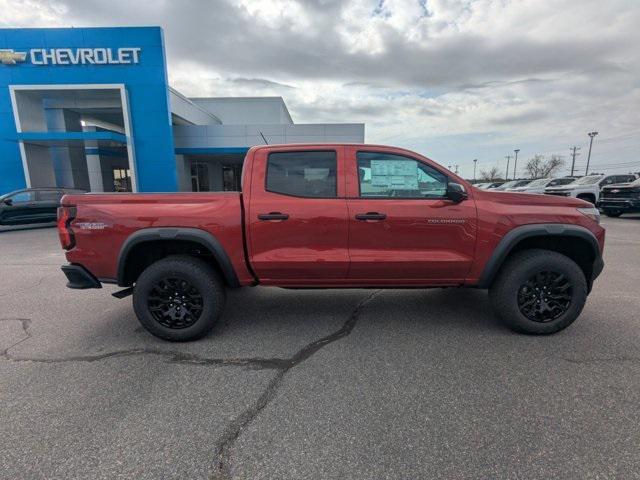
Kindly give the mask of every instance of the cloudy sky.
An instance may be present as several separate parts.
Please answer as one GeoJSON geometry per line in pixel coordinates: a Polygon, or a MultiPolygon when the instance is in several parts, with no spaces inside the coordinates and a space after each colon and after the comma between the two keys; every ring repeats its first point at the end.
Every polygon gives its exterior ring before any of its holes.
{"type": "Polygon", "coordinates": [[[537,154],[562,154],[568,159],[571,145],[583,147],[577,165],[584,169],[588,147],[587,131],[598,130],[591,161],[595,169],[623,172],[640,170],[640,1],[636,0],[255,0],[0,0],[3,13],[0,27],[159,25],[164,28],[171,84],[187,96],[283,95],[296,123],[331,122],[366,122],[366,142],[396,145],[414,149],[446,165],[459,164],[464,175],[472,176],[474,158],[478,158],[478,168],[505,167],[505,157],[519,147],[522,160],[537,154]]]}

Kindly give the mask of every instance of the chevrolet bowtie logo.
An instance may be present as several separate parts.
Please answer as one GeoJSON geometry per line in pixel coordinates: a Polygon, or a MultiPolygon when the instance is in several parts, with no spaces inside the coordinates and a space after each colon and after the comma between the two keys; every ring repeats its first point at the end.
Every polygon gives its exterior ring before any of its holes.
{"type": "Polygon", "coordinates": [[[27,52],[16,52],[12,49],[0,49],[0,63],[7,65],[14,65],[18,62],[24,62],[26,59],[27,52]]]}

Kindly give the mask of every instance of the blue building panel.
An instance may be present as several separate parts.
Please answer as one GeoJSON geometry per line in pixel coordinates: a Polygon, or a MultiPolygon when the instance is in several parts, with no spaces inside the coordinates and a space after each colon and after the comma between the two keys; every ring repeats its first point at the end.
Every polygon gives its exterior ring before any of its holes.
{"type": "Polygon", "coordinates": [[[0,194],[25,187],[25,178],[9,91],[11,85],[42,85],[123,84],[129,99],[132,136],[129,140],[135,153],[135,166],[139,191],[176,191],[177,185],[173,138],[172,134],[163,33],[160,27],[114,27],[109,28],[37,29],[0,29],[0,53],[26,53],[24,61],[18,60],[13,64],[9,61],[0,61],[0,194]],[[81,62],[83,49],[91,51],[101,63],[81,62]],[[60,54],[64,64],[58,64],[56,55],[48,57],[53,49],[65,50],[60,54]],[[120,58],[117,49],[136,49],[124,51],[120,58]],[[121,58],[130,62],[116,64],[121,58]]]}

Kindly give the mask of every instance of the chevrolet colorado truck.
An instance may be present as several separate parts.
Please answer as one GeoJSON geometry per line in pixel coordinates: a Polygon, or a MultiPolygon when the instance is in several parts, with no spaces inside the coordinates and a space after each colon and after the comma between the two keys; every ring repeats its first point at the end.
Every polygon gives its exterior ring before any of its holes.
{"type": "Polygon", "coordinates": [[[640,178],[630,183],[617,185],[605,186],[602,190],[598,204],[598,207],[602,210],[604,214],[610,217],[618,217],[625,213],[636,213],[640,212],[640,178]]]}
{"type": "Polygon", "coordinates": [[[252,146],[244,161],[241,192],[201,193],[98,194],[66,195],[59,210],[58,231],[69,264],[62,267],[71,289],[101,288],[102,284],[116,284],[125,289],[114,294],[118,299],[133,293],[133,306],[140,323],[152,334],[170,341],[191,341],[208,333],[223,312],[226,289],[258,285],[289,288],[408,288],[463,287],[487,289],[496,314],[515,331],[536,334],[552,334],[570,325],[580,315],[593,282],[603,269],[602,254],[605,236],[596,207],[580,199],[480,190],[432,160],[400,148],[360,144],[299,144],[252,146]]]}

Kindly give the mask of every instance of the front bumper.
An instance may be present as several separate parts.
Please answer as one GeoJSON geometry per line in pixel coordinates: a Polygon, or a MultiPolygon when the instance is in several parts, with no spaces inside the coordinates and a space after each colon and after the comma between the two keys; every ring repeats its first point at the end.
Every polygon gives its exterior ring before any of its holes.
{"type": "Polygon", "coordinates": [[[640,200],[632,199],[603,199],[598,202],[597,207],[604,209],[619,210],[627,212],[636,211],[640,211],[640,200]]]}
{"type": "Polygon", "coordinates": [[[592,271],[592,282],[600,275],[603,270],[604,266],[604,262],[602,256],[598,256],[595,260],[593,264],[592,271]]]}
{"type": "Polygon", "coordinates": [[[68,280],[67,285],[68,288],[77,289],[102,288],[100,281],[85,268],[83,266],[75,264],[71,264],[67,265],[63,265],[61,268],[68,280]]]}

